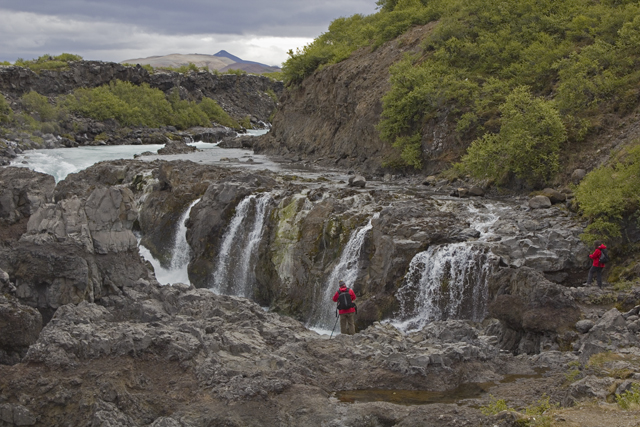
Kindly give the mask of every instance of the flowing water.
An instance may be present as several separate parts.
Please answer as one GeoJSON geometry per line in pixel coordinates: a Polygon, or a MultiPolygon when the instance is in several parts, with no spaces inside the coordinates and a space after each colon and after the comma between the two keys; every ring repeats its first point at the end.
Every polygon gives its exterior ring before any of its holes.
{"type": "MultiPolygon", "coordinates": [[[[435,320],[462,319],[481,321],[485,318],[488,293],[488,281],[497,260],[490,250],[489,238],[492,236],[491,227],[499,218],[499,211],[502,207],[487,204],[480,209],[472,203],[467,203],[466,208],[471,218],[471,227],[480,233],[480,237],[475,241],[431,246],[426,250],[415,255],[411,262],[403,284],[396,294],[400,307],[391,323],[402,331],[409,332],[419,330],[427,324],[435,320]]],[[[450,207],[445,202],[443,209],[450,207]]]]}
{"type": "Polygon", "coordinates": [[[321,300],[316,302],[313,306],[318,307],[317,311],[313,314],[308,323],[314,330],[323,332],[332,328],[336,320],[336,303],[332,302],[332,298],[339,287],[337,283],[341,280],[344,281],[348,288],[352,288],[358,276],[359,266],[359,261],[362,249],[367,233],[373,228],[372,224],[372,220],[379,217],[379,213],[375,213],[365,226],[353,231],[346,246],[343,250],[338,262],[327,279],[324,286],[325,290],[322,294],[321,300]]]}
{"type": "Polygon", "coordinates": [[[191,203],[183,213],[177,222],[173,238],[173,246],[171,252],[171,260],[168,268],[163,267],[158,260],[153,257],[148,249],[142,245],[139,245],[140,254],[153,265],[156,277],[160,284],[164,284],[183,283],[188,284],[190,283],[188,275],[187,267],[191,257],[191,249],[187,242],[186,235],[187,230],[186,223],[192,208],[201,200],[199,198],[191,203]]]}
{"type": "Polygon", "coordinates": [[[212,284],[211,288],[215,293],[229,295],[242,296],[248,298],[252,297],[255,281],[254,270],[258,247],[262,237],[268,205],[272,197],[268,194],[257,195],[253,194],[243,199],[236,207],[235,214],[231,220],[227,229],[223,236],[216,263],[216,267],[212,276],[212,284]]]}

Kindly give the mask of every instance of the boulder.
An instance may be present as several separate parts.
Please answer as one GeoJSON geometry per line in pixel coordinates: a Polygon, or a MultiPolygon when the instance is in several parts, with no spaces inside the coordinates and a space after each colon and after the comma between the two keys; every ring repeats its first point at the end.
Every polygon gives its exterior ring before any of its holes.
{"type": "Polygon", "coordinates": [[[101,253],[129,251],[137,248],[137,240],[131,231],[138,214],[132,192],[128,187],[97,187],[85,201],[77,197],[62,200],[55,204],[46,205],[30,218],[27,228],[27,233],[22,237],[22,241],[31,242],[40,244],[56,241],[70,241],[78,243],[89,252],[101,253]]]}
{"type": "Polygon", "coordinates": [[[348,184],[350,187],[354,187],[363,188],[366,186],[366,179],[361,175],[354,175],[349,178],[348,184]]]}
{"type": "Polygon", "coordinates": [[[571,176],[571,180],[574,184],[578,184],[585,177],[587,173],[585,169],[577,169],[575,170],[574,170],[571,176]]]}
{"type": "Polygon", "coordinates": [[[231,128],[223,127],[207,128],[199,127],[189,128],[188,132],[192,135],[193,140],[197,142],[202,142],[217,143],[221,141],[226,138],[233,138],[237,136],[237,132],[231,128]]]}
{"type": "Polygon", "coordinates": [[[542,191],[541,195],[548,197],[551,203],[553,204],[565,202],[567,198],[566,194],[564,193],[551,188],[546,188],[542,191]]]}
{"type": "Polygon", "coordinates": [[[578,321],[575,326],[577,331],[584,334],[585,333],[589,332],[589,330],[591,330],[595,324],[592,320],[588,319],[585,319],[578,321]]]}
{"type": "Polygon", "coordinates": [[[469,195],[472,196],[477,197],[481,197],[485,195],[485,192],[483,188],[478,186],[473,186],[469,188],[469,195]]]}
{"type": "Polygon", "coordinates": [[[164,147],[158,150],[158,154],[163,155],[170,155],[191,153],[199,150],[196,147],[188,145],[184,140],[176,141],[167,141],[164,147]]]}
{"type": "Polygon", "coordinates": [[[531,209],[541,209],[550,208],[552,205],[551,200],[546,196],[542,195],[538,195],[533,197],[529,200],[528,205],[531,209]]]}
{"type": "Polygon", "coordinates": [[[55,183],[53,176],[31,170],[26,168],[12,167],[4,167],[0,169],[0,224],[11,225],[23,219],[28,219],[42,205],[51,201],[52,199],[55,183]]]}
{"type": "Polygon", "coordinates": [[[432,175],[430,176],[427,177],[427,178],[423,180],[422,185],[428,185],[432,186],[436,184],[437,182],[437,177],[432,175]]]}
{"type": "Polygon", "coordinates": [[[34,308],[26,306],[20,303],[14,298],[0,295],[0,364],[10,364],[17,363],[31,344],[35,343],[42,328],[42,315],[34,308]]]}

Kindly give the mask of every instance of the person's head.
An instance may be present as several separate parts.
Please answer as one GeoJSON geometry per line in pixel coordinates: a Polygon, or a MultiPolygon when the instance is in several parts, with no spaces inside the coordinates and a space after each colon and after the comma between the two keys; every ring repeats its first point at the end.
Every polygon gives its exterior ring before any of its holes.
{"type": "Polygon", "coordinates": [[[340,280],[339,283],[339,287],[346,287],[346,285],[344,281],[342,280],[340,280]]]}
{"type": "Polygon", "coordinates": [[[594,244],[594,249],[598,249],[602,244],[602,242],[600,241],[595,241],[594,244]]]}

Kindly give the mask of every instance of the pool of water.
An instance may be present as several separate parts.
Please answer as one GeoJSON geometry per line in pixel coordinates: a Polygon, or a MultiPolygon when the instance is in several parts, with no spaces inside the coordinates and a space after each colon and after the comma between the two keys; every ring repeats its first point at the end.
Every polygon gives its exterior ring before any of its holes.
{"type": "Polygon", "coordinates": [[[545,369],[535,369],[535,374],[507,375],[500,381],[480,383],[465,383],[453,389],[442,391],[412,390],[392,389],[366,389],[341,391],[335,392],[335,397],[342,402],[351,403],[386,402],[403,405],[420,405],[441,403],[454,404],[462,404],[466,400],[480,398],[492,388],[500,384],[515,382],[522,379],[540,378],[549,370],[545,369]]]}

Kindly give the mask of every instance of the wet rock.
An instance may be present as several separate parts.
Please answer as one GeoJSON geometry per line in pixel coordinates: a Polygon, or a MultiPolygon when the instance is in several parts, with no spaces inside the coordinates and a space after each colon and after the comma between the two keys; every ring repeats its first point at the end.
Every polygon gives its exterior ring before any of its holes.
{"type": "Polygon", "coordinates": [[[432,186],[436,184],[437,182],[437,177],[432,175],[429,175],[422,183],[422,185],[428,185],[432,186]]]}
{"type": "Polygon", "coordinates": [[[539,196],[535,196],[529,200],[528,205],[531,209],[544,209],[548,208],[552,206],[551,200],[546,196],[542,195],[537,195],[539,196]]]}
{"type": "Polygon", "coordinates": [[[197,148],[189,145],[185,141],[179,140],[181,141],[172,141],[166,142],[165,146],[158,150],[158,154],[163,155],[170,155],[191,153],[199,150],[197,148]]]}
{"type": "Polygon", "coordinates": [[[475,197],[481,197],[485,195],[485,192],[483,188],[478,186],[473,186],[469,188],[469,195],[475,197]]]}
{"type": "Polygon", "coordinates": [[[350,177],[348,182],[350,187],[364,188],[366,185],[366,180],[363,176],[359,175],[354,175],[350,177]]]}

